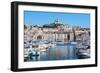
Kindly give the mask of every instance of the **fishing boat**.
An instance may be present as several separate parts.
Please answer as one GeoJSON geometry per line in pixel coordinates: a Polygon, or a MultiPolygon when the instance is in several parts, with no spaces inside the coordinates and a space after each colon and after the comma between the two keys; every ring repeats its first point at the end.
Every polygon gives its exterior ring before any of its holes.
{"type": "Polygon", "coordinates": [[[42,43],[44,44],[39,44],[37,48],[35,48],[39,51],[45,51],[50,48],[56,46],[54,44],[48,43],[50,44],[42,43]]]}

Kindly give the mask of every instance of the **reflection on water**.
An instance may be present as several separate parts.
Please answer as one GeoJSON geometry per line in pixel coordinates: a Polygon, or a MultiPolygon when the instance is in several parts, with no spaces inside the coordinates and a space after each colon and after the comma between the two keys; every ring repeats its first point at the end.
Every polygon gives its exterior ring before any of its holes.
{"type": "Polygon", "coordinates": [[[76,51],[75,45],[67,44],[69,45],[57,45],[54,47],[52,47],[46,50],[47,51],[36,52],[39,53],[39,56],[31,56],[31,61],[41,61],[54,60],[66,60],[77,59],[78,57],[76,53],[77,49],[76,51]]]}

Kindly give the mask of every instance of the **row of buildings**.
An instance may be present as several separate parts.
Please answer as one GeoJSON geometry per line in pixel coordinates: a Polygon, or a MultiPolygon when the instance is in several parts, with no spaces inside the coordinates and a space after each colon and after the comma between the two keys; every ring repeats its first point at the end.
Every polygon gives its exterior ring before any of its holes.
{"type": "Polygon", "coordinates": [[[36,26],[30,25],[24,25],[24,40],[28,41],[31,40],[35,40],[50,41],[56,41],[54,42],[59,41],[64,41],[65,42],[70,41],[85,40],[90,40],[90,29],[88,28],[82,28],[78,26],[69,26],[71,25],[61,23],[57,20],[56,19],[53,23],[42,25],[44,26],[38,26],[34,25],[36,26]]]}

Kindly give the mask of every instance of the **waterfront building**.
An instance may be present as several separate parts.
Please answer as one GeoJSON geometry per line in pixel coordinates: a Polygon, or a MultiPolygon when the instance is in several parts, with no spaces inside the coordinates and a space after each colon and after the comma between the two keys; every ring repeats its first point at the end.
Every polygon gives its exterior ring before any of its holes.
{"type": "Polygon", "coordinates": [[[88,28],[87,30],[80,27],[81,26],[76,26],[74,27],[73,25],[73,27],[67,24],[67,25],[61,23],[57,20],[53,21],[55,22],[49,24],[43,25],[43,27],[34,26],[30,25],[25,25],[24,28],[25,26],[24,31],[24,40],[31,40],[36,39],[37,40],[38,39],[43,41],[47,41],[45,40],[54,42],[59,41],[65,41],[63,42],[72,41],[81,40],[84,38],[82,37],[88,35],[89,36],[88,32],[89,34],[90,32],[90,31],[88,28]]]}

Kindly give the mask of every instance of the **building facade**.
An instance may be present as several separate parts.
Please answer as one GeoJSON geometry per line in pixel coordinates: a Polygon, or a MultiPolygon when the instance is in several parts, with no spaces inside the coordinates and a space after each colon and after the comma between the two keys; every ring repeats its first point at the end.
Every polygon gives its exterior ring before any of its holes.
{"type": "Polygon", "coordinates": [[[66,42],[69,41],[82,40],[83,36],[82,38],[82,35],[88,35],[89,37],[90,30],[88,29],[89,30],[85,29],[84,29],[78,26],[76,27],[77,26],[73,27],[72,27],[68,25],[66,25],[66,26],[62,24],[57,21],[54,22],[54,23],[47,25],[44,27],[35,26],[29,25],[25,25],[24,28],[24,40],[39,40],[46,41],[44,40],[49,41],[53,41],[51,42],[56,41],[54,42],[58,41],[62,41],[66,42]],[[54,26],[51,26],[52,25],[54,26]]]}

